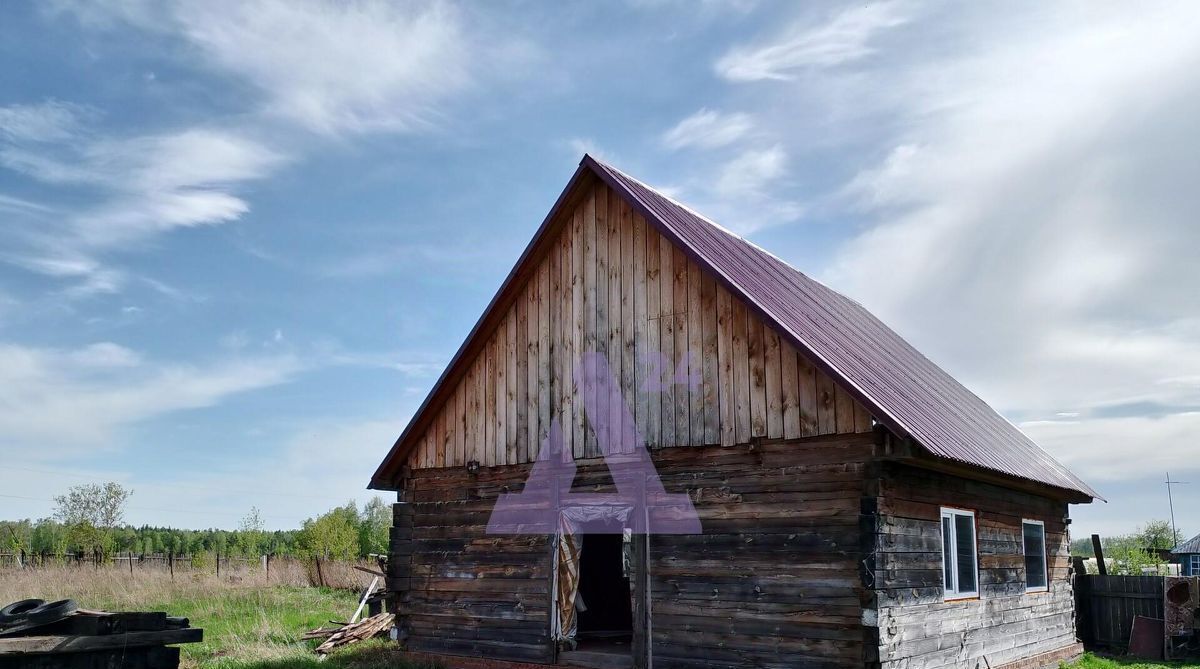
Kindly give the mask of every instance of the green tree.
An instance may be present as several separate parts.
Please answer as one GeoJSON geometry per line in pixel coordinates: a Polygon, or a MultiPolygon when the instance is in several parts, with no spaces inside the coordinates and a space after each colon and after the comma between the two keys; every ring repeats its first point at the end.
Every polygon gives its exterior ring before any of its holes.
{"type": "Polygon", "coordinates": [[[1162,564],[1157,555],[1147,550],[1144,545],[1142,536],[1137,534],[1129,536],[1106,538],[1103,542],[1104,553],[1109,565],[1109,573],[1113,575],[1142,575],[1146,570],[1151,569],[1157,570],[1162,564]]]}
{"type": "Polygon", "coordinates": [[[301,552],[308,557],[326,559],[338,559],[347,560],[356,557],[359,547],[359,518],[355,504],[351,502],[344,506],[335,508],[315,519],[309,519],[304,522],[298,537],[298,541],[301,552]]]}
{"type": "Polygon", "coordinates": [[[392,512],[390,506],[385,503],[382,498],[375,496],[363,507],[361,514],[359,536],[359,557],[365,557],[370,553],[386,554],[388,549],[390,528],[392,524],[392,512]]]}
{"type": "Polygon", "coordinates": [[[239,523],[237,543],[243,553],[248,556],[259,555],[263,549],[265,524],[257,507],[252,506],[249,512],[239,523]]]}
{"type": "Polygon", "coordinates": [[[1183,541],[1182,532],[1177,530],[1173,532],[1170,523],[1165,520],[1152,520],[1137,530],[1136,537],[1141,541],[1144,548],[1149,549],[1172,549],[1183,541]]]}

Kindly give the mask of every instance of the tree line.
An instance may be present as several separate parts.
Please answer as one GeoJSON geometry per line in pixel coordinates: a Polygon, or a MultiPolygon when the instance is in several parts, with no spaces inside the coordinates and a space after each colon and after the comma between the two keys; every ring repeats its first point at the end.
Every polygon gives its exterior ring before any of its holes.
{"type": "Polygon", "coordinates": [[[132,526],[124,523],[124,511],[133,491],[114,482],[74,486],[56,499],[52,517],[35,520],[0,521],[0,553],[59,556],[84,555],[108,559],[120,553],[196,556],[208,554],[250,557],[268,555],[345,560],[386,553],[391,525],[391,506],[376,496],[360,508],[352,501],[304,521],[299,529],[267,531],[259,510],[253,506],[234,529],[187,530],[153,525],[132,526]]]}

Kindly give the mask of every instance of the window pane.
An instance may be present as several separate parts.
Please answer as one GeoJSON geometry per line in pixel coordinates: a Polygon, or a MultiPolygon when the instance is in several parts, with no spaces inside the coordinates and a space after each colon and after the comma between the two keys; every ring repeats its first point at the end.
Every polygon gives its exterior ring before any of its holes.
{"type": "Polygon", "coordinates": [[[974,520],[972,516],[955,515],[955,530],[957,554],[957,572],[958,592],[976,592],[975,571],[976,558],[975,553],[974,520]]]}
{"type": "Polygon", "coordinates": [[[1045,566],[1044,527],[1037,524],[1023,523],[1024,533],[1025,560],[1027,588],[1042,588],[1047,587],[1047,576],[1045,566]]]}
{"type": "Polygon", "coordinates": [[[951,552],[952,548],[952,539],[951,518],[942,516],[943,559],[944,575],[944,585],[947,590],[953,590],[954,559],[951,552]]]}

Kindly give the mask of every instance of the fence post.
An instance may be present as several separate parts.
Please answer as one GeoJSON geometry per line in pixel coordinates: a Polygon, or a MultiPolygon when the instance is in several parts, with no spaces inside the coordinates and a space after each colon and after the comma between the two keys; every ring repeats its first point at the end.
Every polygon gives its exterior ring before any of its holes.
{"type": "Polygon", "coordinates": [[[174,554],[173,550],[168,552],[168,564],[171,578],[174,579],[174,554]]]}
{"type": "Polygon", "coordinates": [[[316,557],[315,562],[318,579],[318,587],[324,587],[325,584],[321,567],[321,562],[320,557],[316,557]]]}
{"type": "Polygon", "coordinates": [[[216,566],[216,575],[219,579],[220,573],[220,555],[219,551],[215,551],[216,560],[215,558],[216,566]]]}

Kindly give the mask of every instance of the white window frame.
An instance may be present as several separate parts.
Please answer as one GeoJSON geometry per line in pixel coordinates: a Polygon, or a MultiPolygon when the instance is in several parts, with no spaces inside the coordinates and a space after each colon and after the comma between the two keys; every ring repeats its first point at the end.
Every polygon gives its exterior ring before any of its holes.
{"type": "Polygon", "coordinates": [[[1022,556],[1024,558],[1028,556],[1028,549],[1025,543],[1025,534],[1024,527],[1026,524],[1040,526],[1041,532],[1043,574],[1045,575],[1046,585],[1031,587],[1029,584],[1029,575],[1026,571],[1025,578],[1026,586],[1025,593],[1048,592],[1049,589],[1050,577],[1048,570],[1048,559],[1046,547],[1045,525],[1044,521],[1029,519],[1022,519],[1022,547],[1023,551],[1022,556]]]}
{"type": "Polygon", "coordinates": [[[1190,576],[1200,576],[1200,554],[1194,554],[1190,556],[1191,569],[1190,567],[1190,576]]]}
{"type": "Polygon", "coordinates": [[[971,510],[948,507],[942,507],[939,519],[939,530],[942,534],[943,553],[940,559],[943,571],[945,571],[945,551],[948,546],[954,564],[951,577],[953,588],[945,586],[945,573],[943,573],[942,585],[944,590],[943,600],[948,601],[979,598],[979,560],[977,536],[978,532],[977,520],[975,512],[971,510]],[[969,516],[972,521],[972,552],[974,556],[973,564],[975,589],[971,591],[963,591],[958,588],[958,575],[959,571],[957,537],[957,525],[956,516],[969,516]],[[943,519],[950,519],[951,530],[949,538],[945,535],[943,519]]]}

